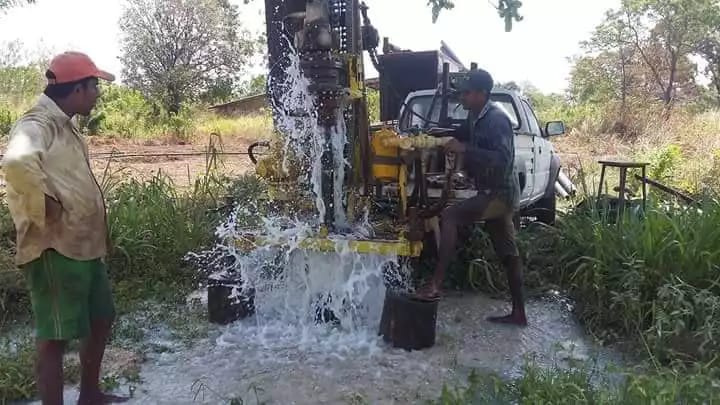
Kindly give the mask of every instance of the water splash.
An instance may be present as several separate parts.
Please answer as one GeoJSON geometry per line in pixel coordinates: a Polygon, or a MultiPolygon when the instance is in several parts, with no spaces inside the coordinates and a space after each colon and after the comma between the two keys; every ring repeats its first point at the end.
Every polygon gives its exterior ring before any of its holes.
{"type": "Polygon", "coordinates": [[[346,216],[343,185],[348,162],[344,157],[347,134],[342,108],[338,109],[336,121],[329,129],[318,124],[318,100],[308,89],[310,84],[300,68],[300,57],[292,46],[287,46],[288,51],[282,65],[283,71],[282,79],[269,84],[276,128],[281,134],[284,147],[291,154],[285,154],[284,167],[299,163],[305,170],[298,180],[304,195],[297,198],[311,198],[315,204],[315,214],[303,216],[299,212],[286,215],[267,213],[252,201],[238,204],[225,222],[217,228],[216,235],[220,243],[208,251],[190,254],[194,261],[205,263],[205,271],[211,278],[233,287],[233,298],[254,296],[255,316],[230,327],[217,342],[221,345],[246,344],[251,341],[276,353],[278,348],[293,346],[308,350],[335,354],[356,348],[366,349],[376,347],[378,326],[387,282],[400,289],[409,286],[409,270],[400,265],[396,255],[360,255],[349,248],[348,237],[366,238],[372,234],[367,211],[359,224],[349,224],[346,216]],[[328,208],[334,211],[336,224],[344,230],[344,235],[329,235],[335,243],[334,252],[313,252],[300,247],[303,240],[314,235],[328,208]],[[333,207],[326,207],[322,197],[322,157],[326,147],[331,149],[334,167],[333,207]],[[236,240],[262,238],[267,242],[249,252],[237,248],[236,240]],[[252,226],[246,226],[248,217],[254,219],[252,226]]]}

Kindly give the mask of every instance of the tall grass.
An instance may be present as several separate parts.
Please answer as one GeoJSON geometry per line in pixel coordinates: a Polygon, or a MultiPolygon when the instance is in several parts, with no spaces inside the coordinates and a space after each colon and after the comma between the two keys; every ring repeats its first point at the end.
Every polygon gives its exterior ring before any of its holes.
{"type": "MultiPolygon", "coordinates": [[[[552,139],[561,156],[564,167],[577,175],[575,181],[588,181],[591,191],[597,184],[599,173],[598,160],[610,158],[650,162],[649,177],[695,194],[703,194],[719,189],[718,175],[720,166],[720,110],[712,110],[701,113],[678,109],[666,120],[661,118],[660,113],[650,111],[637,115],[637,125],[642,129],[632,136],[623,135],[602,126],[579,124],[566,135],[552,139]]],[[[611,186],[617,185],[617,174],[610,171],[608,180],[611,186]]],[[[594,116],[589,116],[584,123],[592,122],[594,116]]]]}
{"type": "Polygon", "coordinates": [[[720,230],[717,226],[720,220],[720,203],[709,199],[701,207],[657,206],[649,210],[641,217],[629,215],[619,224],[612,223],[596,211],[588,215],[580,213],[563,218],[557,232],[560,242],[557,258],[562,265],[555,275],[558,283],[566,287],[578,300],[578,312],[593,330],[616,332],[623,336],[638,336],[650,345],[654,354],[668,360],[679,356],[689,359],[711,359],[720,347],[720,283],[720,230]]]}
{"type": "Polygon", "coordinates": [[[608,370],[602,370],[591,364],[581,364],[566,368],[559,367],[543,368],[530,360],[525,363],[522,376],[514,379],[504,379],[494,375],[471,374],[465,386],[456,388],[445,386],[437,399],[431,403],[441,405],[490,404],[575,404],[640,405],[713,404],[720,400],[720,388],[717,371],[698,367],[679,373],[670,369],[653,371],[629,370],[610,374],[608,370]]]}
{"type": "Polygon", "coordinates": [[[270,114],[260,113],[256,114],[239,117],[224,117],[212,114],[199,114],[194,125],[194,133],[200,135],[217,133],[226,136],[237,138],[252,140],[267,139],[271,137],[273,133],[273,124],[270,114]]]}
{"type": "MultiPolygon", "coordinates": [[[[108,199],[108,219],[113,247],[108,257],[109,273],[118,310],[123,315],[149,302],[170,305],[185,301],[186,296],[196,284],[199,275],[182,260],[188,252],[214,244],[214,230],[225,213],[217,208],[229,193],[242,193],[242,199],[251,199],[258,189],[256,179],[249,177],[229,179],[217,174],[217,155],[209,154],[206,171],[189,191],[179,192],[170,179],[159,172],[147,182],[124,178],[122,171],[106,174],[101,183],[108,199]]],[[[30,338],[13,341],[0,336],[0,404],[16,400],[34,398],[36,391],[33,369],[35,354],[30,338]]],[[[0,272],[0,305],[2,312],[0,319],[0,332],[5,333],[7,322],[28,316],[27,294],[22,274],[16,270],[12,262],[14,237],[13,226],[4,204],[0,204],[0,246],[3,260],[0,272]]]]}

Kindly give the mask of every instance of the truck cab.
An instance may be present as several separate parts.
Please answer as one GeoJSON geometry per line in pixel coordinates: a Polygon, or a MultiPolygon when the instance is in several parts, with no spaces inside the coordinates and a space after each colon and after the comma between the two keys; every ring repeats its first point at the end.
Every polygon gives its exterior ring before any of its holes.
{"type": "MultiPolygon", "coordinates": [[[[513,90],[497,87],[491,92],[491,101],[505,112],[513,125],[515,134],[515,170],[521,188],[520,199],[521,214],[536,216],[541,222],[552,223],[555,217],[556,182],[560,171],[560,161],[550,140],[552,136],[562,135],[565,131],[564,124],[559,121],[549,122],[542,127],[528,99],[513,90]]],[[[408,133],[419,129],[430,130],[440,117],[440,104],[437,100],[437,90],[431,89],[410,92],[404,100],[397,121],[397,132],[408,133]]],[[[455,122],[466,120],[468,113],[457,98],[451,97],[448,101],[448,117],[455,122]]],[[[469,182],[464,186],[453,190],[451,199],[458,200],[474,196],[477,190],[469,182]]],[[[443,184],[437,182],[428,189],[429,197],[439,197],[443,184]]],[[[443,157],[438,156],[434,161],[443,162],[443,157]]],[[[443,169],[435,165],[430,171],[443,169]]],[[[460,177],[464,176],[460,167],[460,177]]]]}

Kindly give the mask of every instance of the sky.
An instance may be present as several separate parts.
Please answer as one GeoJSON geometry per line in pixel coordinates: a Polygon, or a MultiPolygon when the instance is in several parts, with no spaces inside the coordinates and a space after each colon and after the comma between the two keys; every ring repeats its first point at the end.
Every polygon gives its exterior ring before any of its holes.
{"type": "MultiPolygon", "coordinates": [[[[568,58],[581,53],[579,42],[588,38],[593,29],[603,20],[605,10],[619,6],[619,0],[524,0],[520,13],[524,17],[523,21],[514,23],[512,32],[504,32],[504,23],[488,0],[457,0],[455,9],[443,12],[434,25],[426,0],[366,0],[373,25],[380,31],[380,35],[401,48],[419,51],[439,49],[441,41],[445,42],[468,67],[472,61],[489,71],[498,82],[514,81],[519,83],[529,82],[544,92],[563,92],[566,88],[571,66],[568,58]]],[[[123,9],[123,0],[36,0],[36,4],[11,10],[0,18],[0,44],[19,39],[31,53],[52,53],[72,49],[88,53],[101,68],[120,74],[120,33],[118,21],[123,9]]],[[[243,5],[241,0],[231,0],[240,5],[242,25],[252,32],[264,31],[263,0],[256,0],[250,5],[243,5]]],[[[377,74],[368,63],[366,77],[373,77],[377,74]]],[[[266,67],[260,66],[251,69],[250,73],[261,73],[266,67]]]]}

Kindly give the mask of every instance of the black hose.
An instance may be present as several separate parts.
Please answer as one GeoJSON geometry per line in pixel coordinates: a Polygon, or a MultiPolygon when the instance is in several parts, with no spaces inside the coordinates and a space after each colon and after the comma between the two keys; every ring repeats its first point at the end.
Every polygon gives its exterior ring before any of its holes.
{"type": "Polygon", "coordinates": [[[251,144],[248,148],[248,149],[247,153],[252,163],[256,165],[257,164],[257,160],[254,153],[254,149],[258,147],[269,147],[270,143],[267,141],[261,141],[251,144]]]}

